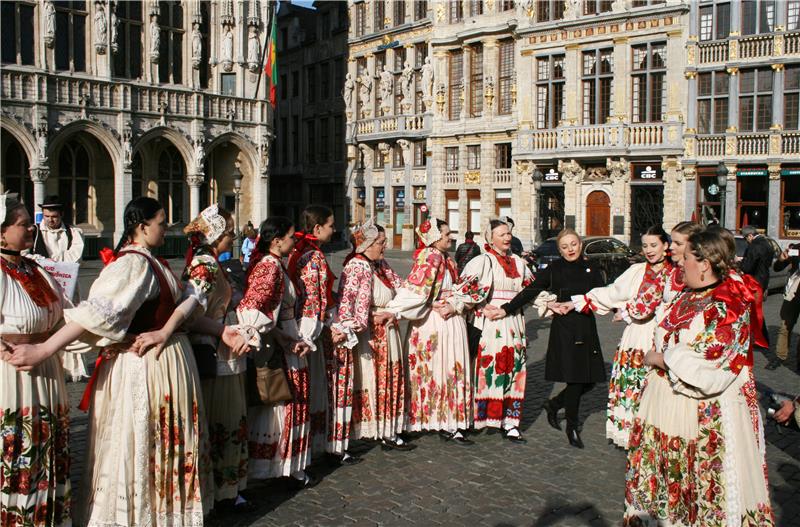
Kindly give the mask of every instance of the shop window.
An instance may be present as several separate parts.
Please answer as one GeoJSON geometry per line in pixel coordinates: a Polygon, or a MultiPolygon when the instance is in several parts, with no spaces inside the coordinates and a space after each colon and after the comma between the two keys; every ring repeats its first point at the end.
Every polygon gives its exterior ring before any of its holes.
{"type": "Polygon", "coordinates": [[[784,170],[789,174],[781,176],[781,236],[788,238],[800,238],[800,170],[784,170]]]}
{"type": "Polygon", "coordinates": [[[511,216],[511,201],[512,193],[511,189],[495,190],[495,217],[506,216],[511,216]]]}
{"type": "Polygon", "coordinates": [[[379,225],[386,225],[385,202],[385,188],[374,188],[373,191],[374,200],[373,204],[374,208],[374,212],[376,219],[376,223],[379,225]]]}
{"type": "Polygon", "coordinates": [[[717,184],[716,167],[698,167],[697,172],[697,192],[696,215],[697,221],[705,225],[721,222],[721,189],[717,184]]]}
{"type": "Polygon", "coordinates": [[[762,175],[748,175],[744,176],[740,174],[737,178],[737,188],[738,204],[736,229],[738,230],[745,225],[751,225],[761,230],[766,230],[767,226],[767,213],[768,179],[766,170],[764,170],[762,175]]]}

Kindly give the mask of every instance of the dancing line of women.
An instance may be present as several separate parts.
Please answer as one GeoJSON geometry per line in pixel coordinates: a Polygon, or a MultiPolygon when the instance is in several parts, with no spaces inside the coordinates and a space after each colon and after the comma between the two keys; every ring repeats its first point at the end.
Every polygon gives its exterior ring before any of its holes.
{"type": "Polygon", "coordinates": [[[164,243],[166,216],[158,201],[144,197],[130,201],[124,212],[125,234],[116,249],[102,254],[106,264],[85,301],[74,307],[48,273],[21,253],[31,246],[31,219],[21,203],[4,195],[0,200],[2,224],[2,342],[0,350],[1,525],[85,525],[89,526],[200,525],[212,508],[222,512],[246,508],[245,491],[248,479],[285,478],[299,489],[318,482],[306,469],[325,454],[346,465],[362,461],[349,450],[351,440],[372,440],[389,450],[412,451],[408,433],[434,431],[452,445],[471,446],[470,431],[494,428],[512,443],[525,443],[521,428],[526,384],[527,345],[523,307],[532,302],[540,316],[553,316],[544,377],[567,387],[543,405],[549,424],[560,430],[559,409],[565,410],[568,443],[581,449],[579,399],[606,376],[594,314],[611,313],[627,324],[612,364],[606,427],[609,440],[628,450],[625,525],[774,525],[767,485],[763,435],[752,372],[751,343],[760,339],[760,289],[733,269],[734,242],[727,230],[708,231],[688,222],[677,225],[669,238],[661,228],[652,228],[641,237],[646,262],[632,266],[612,284],[603,287],[602,273],[583,257],[580,237],[568,228],[558,235],[560,259],[533,277],[524,261],[510,252],[511,226],[496,219],[487,224],[485,252],[468,262],[460,276],[450,255],[450,226],[432,217],[416,229],[420,244],[409,276],[403,281],[384,259],[386,233],[371,220],[351,230],[352,245],[334,294],[335,277],[319,245],[329,242],[335,230],[332,211],[318,205],[305,208],[298,228],[287,218],[271,217],[262,223],[241,294],[232,285],[216,257],[230,249],[235,234],[230,213],[209,206],[184,229],[192,241],[181,280],[152,251],[164,243]],[[69,479],[69,409],[64,378],[77,363],[73,357],[92,349],[101,351],[80,407],[90,411],[86,470],[74,509],[69,479]]]}

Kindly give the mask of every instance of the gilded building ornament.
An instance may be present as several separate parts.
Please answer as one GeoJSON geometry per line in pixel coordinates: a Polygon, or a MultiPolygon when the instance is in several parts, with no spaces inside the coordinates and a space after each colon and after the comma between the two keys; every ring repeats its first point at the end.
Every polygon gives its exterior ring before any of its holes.
{"type": "Polygon", "coordinates": [[[465,184],[470,185],[479,185],[481,181],[481,174],[479,170],[474,170],[472,171],[467,171],[464,176],[465,184]]]}

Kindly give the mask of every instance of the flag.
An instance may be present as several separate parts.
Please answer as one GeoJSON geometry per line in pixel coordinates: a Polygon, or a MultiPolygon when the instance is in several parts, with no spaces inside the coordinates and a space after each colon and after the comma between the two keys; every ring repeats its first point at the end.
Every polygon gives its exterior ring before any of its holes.
{"type": "Polygon", "coordinates": [[[277,9],[273,13],[269,38],[268,38],[266,54],[266,63],[264,68],[265,74],[269,79],[269,99],[273,109],[277,105],[277,95],[278,73],[276,59],[277,20],[277,9]]]}

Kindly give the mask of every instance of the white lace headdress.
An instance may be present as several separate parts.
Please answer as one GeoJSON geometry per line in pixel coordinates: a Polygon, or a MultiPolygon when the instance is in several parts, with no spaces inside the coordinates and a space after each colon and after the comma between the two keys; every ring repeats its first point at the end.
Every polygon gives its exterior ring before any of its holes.
{"type": "Polygon", "coordinates": [[[374,221],[374,217],[371,217],[362,224],[354,226],[351,231],[351,242],[356,253],[362,253],[372,245],[379,236],[380,232],[374,221]]]}

